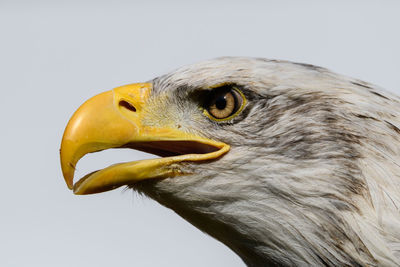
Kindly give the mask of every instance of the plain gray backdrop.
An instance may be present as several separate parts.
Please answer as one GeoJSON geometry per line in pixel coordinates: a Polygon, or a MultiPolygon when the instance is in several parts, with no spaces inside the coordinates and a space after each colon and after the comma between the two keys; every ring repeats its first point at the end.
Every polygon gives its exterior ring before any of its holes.
{"type": "MultiPolygon", "coordinates": [[[[96,94],[129,83],[146,81],[183,65],[219,56],[250,56],[283,59],[314,64],[379,85],[392,92],[399,93],[400,73],[399,2],[393,1],[201,1],[149,1],[142,3],[131,1],[87,2],[81,1],[49,2],[31,1],[21,2],[0,0],[0,66],[1,110],[0,152],[1,166],[0,207],[0,266],[243,266],[242,261],[225,246],[201,232],[174,213],[149,199],[126,190],[120,189],[97,195],[75,196],[67,188],[63,180],[59,163],[59,147],[64,128],[73,113],[83,101],[96,94]]],[[[77,177],[114,163],[152,157],[148,154],[126,150],[111,150],[87,156],[78,165],[77,177]]]]}

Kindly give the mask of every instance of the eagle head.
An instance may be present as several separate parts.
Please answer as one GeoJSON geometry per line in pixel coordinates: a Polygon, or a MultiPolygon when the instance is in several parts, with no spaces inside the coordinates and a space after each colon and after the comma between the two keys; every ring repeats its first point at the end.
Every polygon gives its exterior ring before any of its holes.
{"type": "Polygon", "coordinates": [[[264,59],[226,57],[203,62],[182,68],[144,83],[125,85],[91,98],[76,111],[66,127],[61,146],[61,164],[66,184],[77,194],[97,193],[125,186],[142,193],[171,209],[200,229],[227,245],[250,266],[273,265],[327,265],[331,266],[354,265],[396,265],[400,259],[400,235],[399,150],[399,98],[364,82],[342,76],[312,65],[264,59]],[[76,162],[86,154],[112,148],[120,147],[140,150],[161,156],[157,158],[116,164],[87,175],[74,184],[73,179],[76,162]]]}

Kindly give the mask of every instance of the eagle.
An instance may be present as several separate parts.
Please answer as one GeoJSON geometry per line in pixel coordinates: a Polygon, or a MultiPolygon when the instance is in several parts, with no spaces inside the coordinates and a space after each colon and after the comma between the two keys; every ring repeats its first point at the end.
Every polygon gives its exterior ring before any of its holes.
{"type": "Polygon", "coordinates": [[[199,229],[223,243],[240,256],[247,266],[400,266],[400,99],[395,95],[367,82],[337,74],[321,67],[307,64],[259,58],[235,57],[222,57],[186,66],[143,83],[128,84],[100,94],[86,101],[73,115],[67,125],[61,143],[60,155],[62,172],[67,185],[77,195],[97,193],[125,186],[151,198],[172,210],[199,229]],[[84,155],[111,148],[128,148],[150,153],[159,156],[151,159],[119,163],[88,174],[75,183],[73,181],[76,164],[84,155]]]}

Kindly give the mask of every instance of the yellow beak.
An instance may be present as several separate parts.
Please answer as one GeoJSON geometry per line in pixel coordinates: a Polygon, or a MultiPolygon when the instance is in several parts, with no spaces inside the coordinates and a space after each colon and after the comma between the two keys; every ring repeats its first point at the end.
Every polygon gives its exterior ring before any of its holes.
{"type": "Polygon", "coordinates": [[[107,92],[102,93],[88,100],[74,113],[65,130],[60,149],[61,166],[64,177],[68,187],[74,190],[74,194],[87,194],[103,192],[125,185],[129,185],[145,179],[164,178],[185,174],[178,168],[176,163],[187,161],[203,161],[217,159],[229,151],[229,145],[191,134],[169,127],[157,127],[142,125],[143,118],[152,114],[142,112],[150,96],[152,86],[148,83],[140,83],[119,87],[107,92]],[[85,154],[118,147],[127,147],[168,157],[145,160],[116,164],[106,168],[89,174],[73,184],[74,173],[76,164],[85,154]]]}

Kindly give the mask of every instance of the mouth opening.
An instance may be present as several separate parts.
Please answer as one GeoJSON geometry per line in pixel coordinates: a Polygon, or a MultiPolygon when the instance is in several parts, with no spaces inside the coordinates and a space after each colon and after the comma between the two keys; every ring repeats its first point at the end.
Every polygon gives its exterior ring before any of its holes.
{"type": "MultiPolygon", "coordinates": [[[[168,158],[174,159],[173,162],[188,161],[192,161],[212,159],[215,157],[208,157],[215,153],[219,153],[225,148],[209,144],[203,143],[196,141],[177,141],[173,140],[171,141],[159,141],[137,142],[131,142],[119,147],[115,147],[114,149],[127,148],[140,151],[162,157],[157,159],[141,159],[130,162],[120,163],[116,163],[105,168],[90,172],[85,175],[74,184],[74,192],[84,183],[98,173],[106,171],[107,169],[114,168],[118,165],[128,164],[133,164],[146,161],[162,161],[168,158]]],[[[89,191],[92,193],[98,192],[96,191],[89,191]]],[[[101,187],[99,192],[103,190],[101,187]]]]}
{"type": "Polygon", "coordinates": [[[123,148],[128,148],[133,149],[152,154],[162,157],[167,157],[183,155],[190,154],[206,154],[218,151],[220,148],[211,145],[198,142],[194,141],[153,141],[149,142],[139,142],[129,143],[123,146],[123,148]]]}

